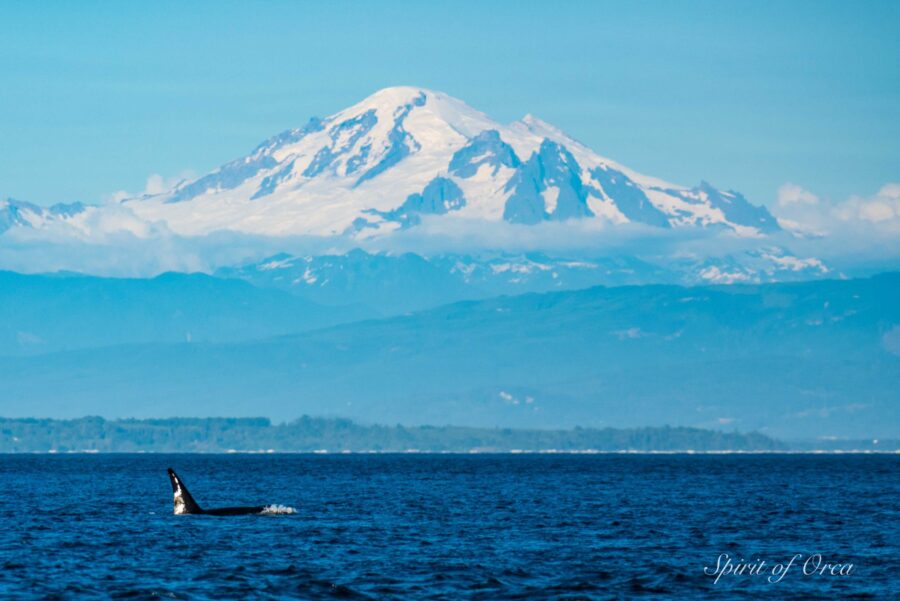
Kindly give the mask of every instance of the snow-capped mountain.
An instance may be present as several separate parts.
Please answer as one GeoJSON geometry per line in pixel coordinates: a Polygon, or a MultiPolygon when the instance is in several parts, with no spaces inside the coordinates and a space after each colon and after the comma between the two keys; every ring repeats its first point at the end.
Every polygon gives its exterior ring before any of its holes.
{"type": "Polygon", "coordinates": [[[578,289],[601,285],[610,286],[661,284],[697,285],[702,284],[762,283],[814,279],[836,275],[818,259],[796,257],[784,248],[771,246],[713,258],[676,258],[656,257],[644,259],[629,255],[557,256],[541,252],[518,253],[498,251],[491,252],[439,254],[426,257],[411,253],[395,255],[367,253],[359,248],[340,255],[296,256],[284,253],[239,266],[220,268],[215,276],[242,279],[262,288],[276,288],[324,305],[365,305],[385,315],[422,309],[457,301],[536,292],[578,289]]]}
{"type": "MultiPolygon", "coordinates": [[[[348,235],[362,239],[416,226],[423,218],[436,216],[527,224],[543,222],[594,219],[615,223],[635,222],[663,228],[699,226],[728,228],[741,235],[759,235],[779,230],[778,222],[764,207],[753,205],[737,192],[719,190],[704,182],[691,189],[645,176],[601,156],[554,127],[531,116],[504,126],[447,94],[414,87],[385,88],[353,106],[324,119],[313,119],[301,128],[289,130],[268,139],[251,152],[195,180],[182,183],[166,193],[124,200],[122,204],[147,223],[164,223],[170,231],[189,236],[225,230],[264,235],[348,235]]],[[[55,216],[33,206],[35,216],[15,223],[35,227],[55,216]]],[[[19,219],[10,212],[6,222],[19,219]]]]}
{"type": "Polygon", "coordinates": [[[46,208],[24,201],[9,198],[5,200],[0,199],[0,234],[15,227],[40,228],[51,222],[68,222],[75,216],[86,212],[87,207],[80,202],[68,203],[58,203],[46,208]]]}
{"type": "Polygon", "coordinates": [[[732,254],[719,257],[708,258],[698,262],[680,261],[676,264],[683,268],[686,276],[683,281],[688,284],[719,284],[750,283],[754,284],[812,279],[824,277],[834,277],[838,275],[821,260],[813,257],[802,258],[794,255],[783,248],[775,246],[765,246],[758,249],[746,251],[737,255],[732,254]]]}

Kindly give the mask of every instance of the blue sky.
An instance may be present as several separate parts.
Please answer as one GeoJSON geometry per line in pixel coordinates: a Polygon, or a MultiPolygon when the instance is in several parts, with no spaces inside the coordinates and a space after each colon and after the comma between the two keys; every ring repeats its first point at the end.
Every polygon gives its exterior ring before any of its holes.
{"type": "Polygon", "coordinates": [[[599,152],[643,172],[688,185],[705,179],[718,186],[743,191],[752,201],[774,204],[778,186],[791,181],[831,200],[874,193],[883,183],[900,180],[900,2],[634,2],[457,2],[353,2],[153,3],[1,3],[0,16],[0,194],[41,203],[78,200],[97,202],[116,190],[140,190],[151,173],[174,176],[186,170],[200,173],[247,152],[269,135],[341,109],[388,85],[417,85],[450,93],[503,122],[531,113],[558,126],[599,152]]]}

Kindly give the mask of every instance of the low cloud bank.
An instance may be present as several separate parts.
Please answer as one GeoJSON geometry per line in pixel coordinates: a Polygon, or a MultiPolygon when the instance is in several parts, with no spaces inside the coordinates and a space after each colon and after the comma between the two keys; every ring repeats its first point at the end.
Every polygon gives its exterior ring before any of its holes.
{"type": "MultiPolygon", "coordinates": [[[[900,183],[888,183],[871,196],[855,196],[840,202],[831,202],[791,182],[779,188],[776,215],[785,230],[767,237],[742,237],[723,229],[663,229],[637,224],[616,225],[600,220],[543,223],[531,226],[474,220],[448,216],[425,218],[419,226],[387,235],[365,238],[300,236],[270,237],[226,231],[189,238],[172,232],[163,221],[152,222],[141,219],[126,206],[111,199],[104,207],[92,207],[71,219],[48,222],[37,228],[15,227],[0,235],[0,269],[32,273],[72,271],[108,276],[149,277],[166,271],[211,272],[220,267],[254,261],[282,252],[297,255],[340,254],[357,247],[372,252],[436,254],[485,251],[542,252],[564,256],[629,255],[651,260],[656,258],[698,260],[774,246],[782,247],[801,257],[818,257],[836,268],[836,274],[852,275],[900,268],[900,183]]],[[[151,176],[146,186],[149,191],[170,185],[151,176]]]]}

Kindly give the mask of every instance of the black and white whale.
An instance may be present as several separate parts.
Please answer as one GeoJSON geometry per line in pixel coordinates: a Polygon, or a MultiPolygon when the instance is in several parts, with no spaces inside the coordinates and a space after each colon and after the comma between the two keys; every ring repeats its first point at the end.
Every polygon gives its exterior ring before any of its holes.
{"type": "Polygon", "coordinates": [[[174,503],[174,514],[178,515],[185,514],[198,514],[218,516],[253,515],[284,514],[294,513],[294,508],[277,505],[246,506],[209,509],[201,508],[182,481],[172,468],[167,469],[173,491],[174,503]]]}

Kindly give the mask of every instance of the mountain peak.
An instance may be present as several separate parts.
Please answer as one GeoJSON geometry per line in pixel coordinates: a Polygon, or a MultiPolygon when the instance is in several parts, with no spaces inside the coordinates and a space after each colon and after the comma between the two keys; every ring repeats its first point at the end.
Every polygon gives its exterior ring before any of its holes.
{"type": "Polygon", "coordinates": [[[371,94],[359,103],[361,105],[397,106],[406,104],[421,96],[432,96],[443,95],[434,91],[424,88],[413,86],[393,86],[382,88],[371,94]]]}
{"type": "Polygon", "coordinates": [[[544,130],[556,132],[562,134],[561,130],[530,113],[528,113],[518,122],[524,125],[531,130],[544,130]]]}
{"type": "Polygon", "coordinates": [[[491,129],[497,124],[484,114],[471,107],[464,102],[443,92],[415,86],[395,86],[380,89],[353,106],[329,117],[329,121],[340,122],[371,112],[375,115],[380,123],[387,124],[398,121],[404,121],[408,118],[416,124],[411,127],[419,130],[419,136],[413,135],[419,144],[429,145],[432,141],[443,142],[457,134],[470,138],[487,129],[491,129]]]}

